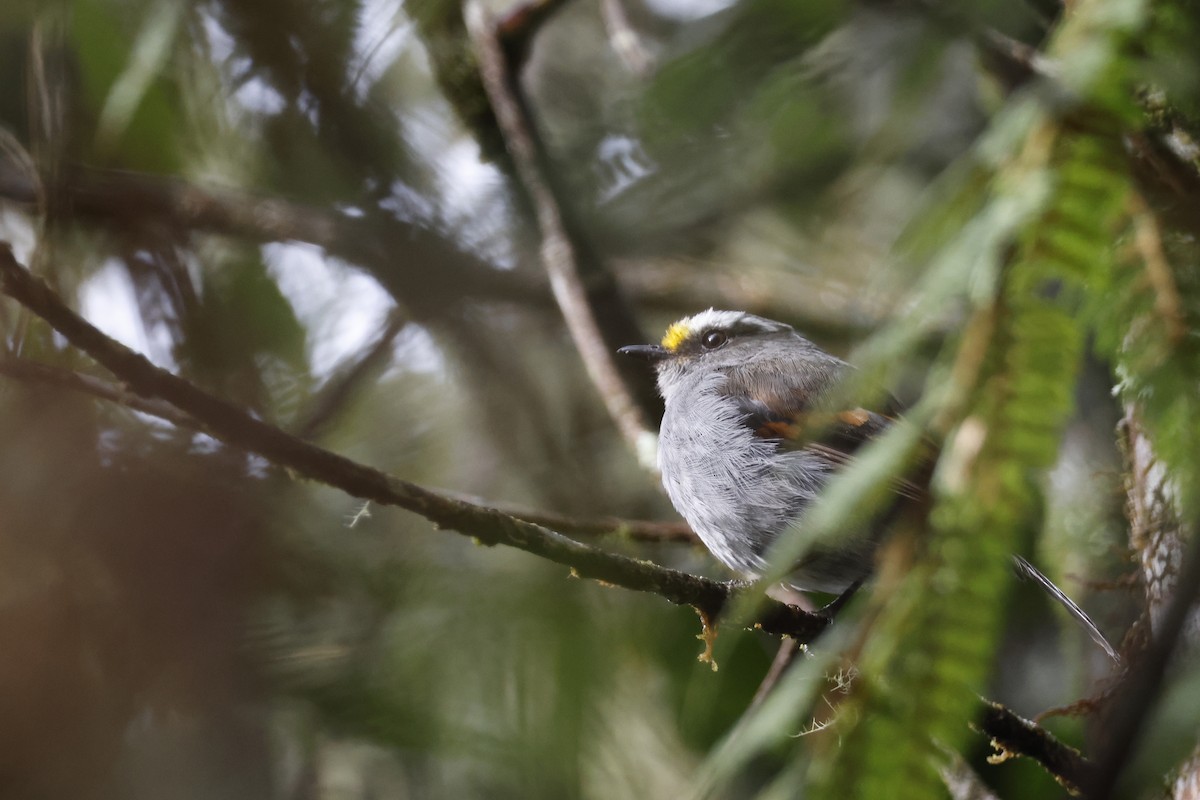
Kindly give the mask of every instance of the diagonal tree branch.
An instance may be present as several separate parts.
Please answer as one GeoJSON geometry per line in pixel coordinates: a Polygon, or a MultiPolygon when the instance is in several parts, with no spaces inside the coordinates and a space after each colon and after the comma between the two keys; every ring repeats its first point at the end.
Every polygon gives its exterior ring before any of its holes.
{"type": "Polygon", "coordinates": [[[1023,756],[1035,760],[1069,790],[1076,793],[1082,788],[1090,785],[1098,773],[1096,766],[1073,748],[1061,742],[1042,727],[1017,715],[1009,709],[997,703],[985,700],[983,714],[979,722],[979,729],[991,738],[993,746],[1000,752],[991,758],[996,763],[1012,756],[1023,756]]]}
{"type": "MultiPolygon", "coordinates": [[[[148,360],[102,333],[65,305],[62,299],[45,283],[20,266],[7,245],[0,242],[0,289],[42,318],[69,341],[112,372],[141,397],[162,399],[196,419],[215,438],[233,447],[251,451],[302,476],[340,489],[353,496],[412,511],[440,526],[475,538],[486,545],[508,545],[572,568],[576,574],[635,590],[655,593],[674,603],[691,605],[710,618],[716,618],[736,592],[736,587],[594,548],[543,527],[415,485],[316,446],[256,419],[237,407],[152,364],[148,360]]],[[[787,634],[801,641],[810,641],[828,626],[827,618],[768,600],[752,623],[770,633],[787,634]]]]}

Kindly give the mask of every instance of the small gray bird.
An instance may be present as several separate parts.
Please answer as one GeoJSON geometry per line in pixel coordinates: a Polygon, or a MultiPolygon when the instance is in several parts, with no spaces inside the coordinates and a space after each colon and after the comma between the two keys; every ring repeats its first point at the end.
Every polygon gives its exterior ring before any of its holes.
{"type": "MultiPolygon", "coordinates": [[[[739,574],[755,578],[767,571],[770,546],[820,494],[832,474],[850,462],[859,448],[883,432],[896,419],[892,409],[838,408],[835,402],[839,383],[851,367],[799,335],[791,326],[743,312],[710,309],[672,324],[659,345],[632,345],[618,351],[654,363],[665,408],[659,440],[659,466],[669,499],[715,557],[739,574]]],[[[878,531],[868,530],[808,551],[789,575],[788,583],[801,590],[840,594],[856,587],[873,570],[878,531]]],[[[1034,580],[1070,611],[1114,660],[1118,656],[1086,614],[1030,563],[1016,555],[1013,562],[1018,574],[1034,580]]],[[[896,482],[897,497],[919,498],[923,491],[912,482],[896,482]]]]}

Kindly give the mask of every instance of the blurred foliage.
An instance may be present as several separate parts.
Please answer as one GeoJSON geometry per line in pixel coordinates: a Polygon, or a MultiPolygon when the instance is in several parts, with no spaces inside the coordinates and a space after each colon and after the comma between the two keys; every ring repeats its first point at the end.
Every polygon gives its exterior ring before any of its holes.
{"type": "MultiPolygon", "coordinates": [[[[530,32],[519,82],[566,214],[603,280],[613,276],[648,332],[708,305],[743,308],[792,323],[912,404],[909,421],[832,486],[809,534],[832,535],[877,498],[928,434],[944,446],[928,518],[900,520],[876,581],[763,703],[747,711],[778,643],[759,633],[721,630],[717,673],[697,661],[699,624],[690,609],[579,580],[522,552],[485,548],[397,511],[367,507],[198,433],[67,389],[0,374],[0,795],[29,798],[570,798],[938,796],[944,749],[956,750],[999,797],[1060,797],[1060,787],[1026,760],[991,766],[986,742],[968,729],[981,692],[1027,716],[1098,692],[1109,666],[1028,587],[1010,587],[1007,553],[1029,552],[1118,639],[1142,608],[1138,592],[1103,587],[1133,574],[1113,420],[1129,409],[1147,428],[1185,520],[1197,511],[1200,161],[1195,3],[1123,0],[999,3],[600,0],[563,4],[530,32]],[[635,37],[654,62],[648,73],[629,69],[611,44],[635,37]]],[[[206,389],[327,447],[421,484],[583,517],[675,518],[664,497],[614,432],[549,296],[529,207],[480,84],[458,3],[430,0],[63,0],[3,4],[0,25],[0,239],[106,331],[206,389]]],[[[1192,662],[1175,667],[1122,791],[1152,790],[1193,748],[1200,691],[1192,662]]],[[[6,356],[112,379],[8,299],[0,304],[6,356]]],[[[724,576],[698,547],[633,542],[616,535],[601,544],[691,572],[724,576]]],[[[1102,746],[1105,718],[1100,713],[1046,724],[1074,746],[1102,746]]],[[[637,329],[614,304],[612,326],[637,329]]]]}

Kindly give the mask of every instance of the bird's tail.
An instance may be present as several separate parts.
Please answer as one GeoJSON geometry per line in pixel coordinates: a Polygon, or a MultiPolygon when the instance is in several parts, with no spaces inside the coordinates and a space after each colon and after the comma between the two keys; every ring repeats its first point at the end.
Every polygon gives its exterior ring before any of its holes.
{"type": "Polygon", "coordinates": [[[1121,657],[1100,631],[1093,621],[1078,605],[1044,574],[1021,556],[1013,555],[1014,570],[1019,578],[1031,580],[1040,586],[1046,593],[1066,610],[1088,633],[1095,643],[1103,649],[1114,662],[1121,663],[1121,657]]]}

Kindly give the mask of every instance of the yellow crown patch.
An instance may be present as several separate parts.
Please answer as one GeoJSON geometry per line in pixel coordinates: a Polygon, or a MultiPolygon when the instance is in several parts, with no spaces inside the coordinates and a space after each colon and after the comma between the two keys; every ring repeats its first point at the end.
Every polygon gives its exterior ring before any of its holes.
{"type": "Polygon", "coordinates": [[[667,329],[661,342],[662,347],[673,352],[687,339],[691,329],[684,321],[679,321],[674,323],[667,329]]]}

